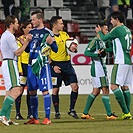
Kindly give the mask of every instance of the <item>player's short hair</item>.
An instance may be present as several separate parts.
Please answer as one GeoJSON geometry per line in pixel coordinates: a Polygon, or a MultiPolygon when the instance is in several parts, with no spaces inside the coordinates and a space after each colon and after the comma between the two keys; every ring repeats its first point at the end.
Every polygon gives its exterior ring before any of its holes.
{"type": "Polygon", "coordinates": [[[119,23],[125,23],[125,16],[123,12],[121,11],[116,11],[112,13],[111,16],[113,19],[117,19],[121,22],[119,23]]]}
{"type": "Polygon", "coordinates": [[[41,10],[37,10],[33,12],[32,11],[31,16],[36,15],[39,20],[41,18],[44,19],[44,15],[42,11],[41,10]]]}
{"type": "Polygon", "coordinates": [[[58,22],[56,21],[63,18],[60,16],[53,16],[50,21],[50,27],[53,28],[53,24],[56,24],[58,22]]]}
{"type": "Polygon", "coordinates": [[[15,22],[15,20],[17,17],[13,15],[10,15],[6,17],[5,20],[5,24],[6,28],[9,28],[12,22],[13,25],[15,22]]]}
{"type": "Polygon", "coordinates": [[[99,24],[100,27],[107,26],[106,22],[105,21],[101,21],[97,23],[96,28],[99,24]]]}

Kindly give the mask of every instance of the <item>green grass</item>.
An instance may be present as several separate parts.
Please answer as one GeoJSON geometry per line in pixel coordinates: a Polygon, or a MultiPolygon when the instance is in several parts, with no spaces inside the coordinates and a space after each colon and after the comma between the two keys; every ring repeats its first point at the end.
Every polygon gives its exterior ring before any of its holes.
{"type": "MultiPolygon", "coordinates": [[[[21,113],[25,119],[26,120],[18,121],[20,125],[18,126],[11,126],[7,127],[7,126],[0,125],[0,133],[23,133],[27,132],[32,133],[78,133],[133,133],[133,120],[118,120],[110,121],[106,120],[106,115],[101,98],[101,95],[97,97],[90,111],[90,114],[96,119],[94,120],[84,120],[80,118],[81,119],[75,119],[69,116],[68,116],[67,112],[69,108],[69,95],[60,95],[60,105],[61,119],[58,120],[54,119],[54,112],[53,107],[52,105],[51,114],[51,118],[52,124],[50,125],[24,125],[23,123],[27,121],[26,116],[27,118],[27,115],[26,98],[24,95],[22,99],[21,113]]],[[[75,109],[77,112],[79,117],[80,117],[85,105],[88,95],[79,95],[75,109]]],[[[112,112],[113,111],[116,115],[121,116],[121,110],[113,95],[110,95],[112,112]]],[[[43,108],[43,99],[41,95],[39,97],[39,114],[40,122],[42,122],[44,117],[43,108]]],[[[11,119],[16,120],[14,119],[15,115],[15,109],[14,105],[12,111],[11,115],[11,119]]],[[[4,96],[0,96],[0,104],[2,105],[3,100],[4,96]]],[[[132,109],[132,108],[131,109],[131,114],[133,114],[132,109]]],[[[131,107],[132,107],[133,104],[133,103],[131,103],[131,107]]]]}

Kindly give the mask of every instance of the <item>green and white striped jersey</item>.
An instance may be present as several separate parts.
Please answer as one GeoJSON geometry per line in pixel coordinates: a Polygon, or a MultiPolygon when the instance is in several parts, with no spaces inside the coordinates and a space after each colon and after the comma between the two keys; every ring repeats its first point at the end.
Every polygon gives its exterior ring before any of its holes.
{"type": "Polygon", "coordinates": [[[106,61],[106,57],[102,58],[104,57],[98,57],[98,50],[101,49],[106,49],[106,46],[104,42],[100,39],[96,37],[90,42],[89,43],[86,48],[84,52],[84,55],[87,56],[91,57],[92,61],[91,68],[91,76],[94,77],[103,77],[107,75],[106,67],[105,65],[106,61]]]}
{"type": "Polygon", "coordinates": [[[114,62],[114,64],[131,64],[130,52],[132,41],[132,37],[131,32],[126,26],[122,25],[123,26],[118,26],[114,28],[109,32],[111,33],[109,33],[104,36],[103,36],[101,31],[99,32],[97,33],[99,33],[101,38],[103,41],[112,40],[113,46],[114,62]]]}

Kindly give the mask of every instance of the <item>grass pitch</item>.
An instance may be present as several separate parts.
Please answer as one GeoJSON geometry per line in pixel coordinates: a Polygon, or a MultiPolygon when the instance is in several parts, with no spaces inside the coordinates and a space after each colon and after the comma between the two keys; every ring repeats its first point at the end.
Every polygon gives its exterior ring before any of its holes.
{"type": "MultiPolygon", "coordinates": [[[[27,133],[25,132],[32,133],[81,133],[133,133],[133,120],[114,120],[112,121],[106,120],[106,113],[101,99],[101,95],[98,96],[94,102],[94,103],[89,113],[96,119],[92,120],[85,120],[80,118],[81,115],[85,106],[88,95],[79,95],[75,109],[78,113],[79,119],[75,119],[68,115],[67,112],[69,108],[69,95],[60,95],[60,105],[61,119],[54,119],[54,111],[53,106],[52,104],[51,114],[51,118],[52,124],[50,125],[24,125],[23,123],[27,121],[26,116],[27,118],[27,115],[26,96],[23,96],[22,98],[21,113],[25,120],[15,120],[15,107],[14,105],[12,111],[11,115],[11,119],[17,121],[15,122],[19,122],[19,126],[13,126],[15,125],[8,126],[4,126],[0,124],[0,133],[27,133]]],[[[113,94],[110,95],[110,96],[112,112],[115,112],[116,115],[121,116],[121,110],[118,104],[115,99],[113,94]]],[[[44,117],[43,106],[43,99],[41,95],[39,97],[39,113],[40,123],[42,122],[44,117]]],[[[2,104],[4,97],[0,96],[0,109],[2,104]]],[[[131,104],[131,113],[133,116],[133,101],[131,104]]],[[[133,99],[133,94],[132,97],[133,99]]]]}

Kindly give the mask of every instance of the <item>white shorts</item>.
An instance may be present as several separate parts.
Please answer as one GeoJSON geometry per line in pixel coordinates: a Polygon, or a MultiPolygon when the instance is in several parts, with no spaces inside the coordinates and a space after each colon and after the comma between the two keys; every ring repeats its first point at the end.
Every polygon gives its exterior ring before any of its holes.
{"type": "Polygon", "coordinates": [[[107,86],[109,86],[109,84],[108,80],[106,76],[102,77],[92,77],[92,82],[93,88],[101,88],[107,86]]]}
{"type": "Polygon", "coordinates": [[[131,65],[123,64],[115,64],[113,67],[111,77],[111,84],[116,84],[122,86],[130,86],[132,83],[132,66],[131,65]]]}
{"type": "Polygon", "coordinates": [[[19,86],[20,86],[19,82],[19,78],[18,65],[16,61],[12,60],[3,60],[2,65],[2,74],[3,76],[6,89],[7,90],[9,90],[14,87],[19,86]]]}

